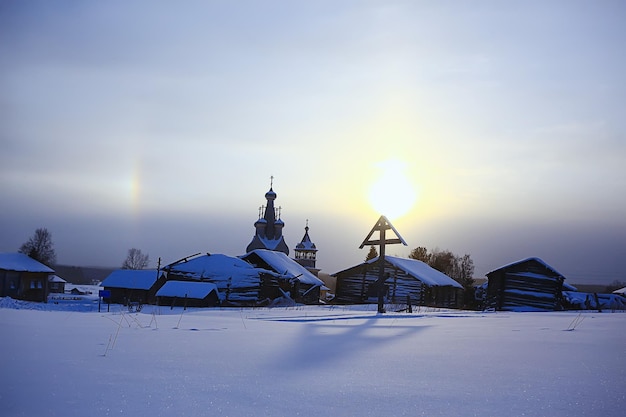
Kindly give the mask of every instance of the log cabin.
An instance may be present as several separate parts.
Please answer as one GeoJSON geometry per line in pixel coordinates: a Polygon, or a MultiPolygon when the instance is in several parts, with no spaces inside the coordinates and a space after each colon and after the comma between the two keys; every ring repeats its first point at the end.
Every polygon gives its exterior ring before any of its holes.
{"type": "Polygon", "coordinates": [[[538,257],[531,257],[502,266],[486,274],[488,279],[485,306],[497,310],[540,311],[551,311],[563,309],[562,300],[563,285],[565,277],[538,257]]]}
{"type": "MultiPolygon", "coordinates": [[[[385,303],[405,303],[408,296],[413,304],[426,306],[456,308],[461,299],[463,288],[459,283],[441,272],[434,269],[422,261],[391,256],[384,256],[385,295],[384,299],[385,303]]],[[[379,277],[379,258],[377,257],[355,266],[333,274],[336,279],[336,290],[334,302],[338,304],[373,304],[378,302],[376,283],[379,277]]]]}

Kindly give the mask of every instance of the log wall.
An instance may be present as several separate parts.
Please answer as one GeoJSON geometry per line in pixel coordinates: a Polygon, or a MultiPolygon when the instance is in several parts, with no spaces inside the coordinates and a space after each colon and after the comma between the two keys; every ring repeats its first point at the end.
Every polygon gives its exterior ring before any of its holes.
{"type": "MultiPolygon", "coordinates": [[[[384,274],[389,276],[385,283],[387,288],[385,303],[393,303],[404,304],[409,295],[413,304],[420,305],[456,308],[459,297],[459,290],[453,287],[429,287],[417,278],[386,262],[384,274]]],[[[337,274],[336,293],[334,303],[345,304],[377,303],[377,294],[375,284],[379,276],[379,268],[377,264],[368,264],[355,267],[337,274]]]]}

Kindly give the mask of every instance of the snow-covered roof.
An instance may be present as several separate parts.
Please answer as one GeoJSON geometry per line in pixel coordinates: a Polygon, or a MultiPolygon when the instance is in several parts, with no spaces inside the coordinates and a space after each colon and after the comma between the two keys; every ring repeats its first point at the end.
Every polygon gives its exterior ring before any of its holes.
{"type": "Polygon", "coordinates": [[[492,273],[496,271],[510,267],[518,264],[527,262],[531,261],[535,261],[540,264],[542,265],[551,271],[560,276],[562,276],[561,274],[541,259],[537,257],[531,257],[524,259],[513,262],[499,267],[491,271],[486,274],[487,276],[492,273]]]}
{"type": "Polygon", "coordinates": [[[270,239],[264,236],[261,236],[257,235],[258,238],[266,248],[273,250],[275,250],[278,246],[284,239],[282,236],[280,238],[276,239],[270,239]]]}
{"type": "Polygon", "coordinates": [[[615,294],[619,294],[626,295],[626,287],[620,289],[618,289],[612,292],[615,294]]]}
{"type": "Polygon", "coordinates": [[[315,245],[310,239],[308,232],[309,228],[307,223],[307,225],[305,228],[305,233],[301,241],[296,245],[296,249],[299,250],[317,251],[317,249],[315,245]]]}
{"type": "Polygon", "coordinates": [[[0,253],[0,269],[5,270],[23,272],[35,272],[54,273],[54,270],[32,258],[22,253],[0,253]]]}
{"type": "Polygon", "coordinates": [[[200,280],[221,281],[225,281],[231,279],[233,285],[238,287],[238,283],[258,280],[260,273],[272,274],[272,272],[260,268],[256,268],[250,264],[238,258],[220,254],[206,254],[194,258],[186,259],[180,262],[168,265],[163,269],[188,278],[200,280]]]}
{"type": "Polygon", "coordinates": [[[288,278],[296,278],[303,283],[316,286],[321,286],[325,285],[322,281],[304,267],[292,259],[282,252],[274,251],[263,249],[256,249],[243,256],[244,259],[252,253],[256,254],[258,256],[276,272],[288,278]]]}
{"type": "MultiPolygon", "coordinates": [[[[413,259],[395,257],[393,256],[385,255],[385,260],[392,265],[402,270],[406,273],[418,279],[428,286],[449,286],[462,289],[462,285],[450,277],[421,261],[413,259]]],[[[376,257],[356,266],[332,274],[332,276],[337,276],[342,273],[362,266],[376,263],[380,258],[376,257]]]]}
{"type": "Polygon", "coordinates": [[[149,290],[156,281],[157,279],[157,270],[140,270],[120,269],[112,272],[101,284],[102,287],[136,289],[145,290],[149,290]]]}
{"type": "Polygon", "coordinates": [[[177,297],[184,298],[184,297],[196,299],[203,299],[209,295],[214,290],[217,295],[218,290],[215,284],[207,282],[174,281],[168,281],[157,291],[156,296],[171,297],[177,297]]]}
{"type": "Polygon", "coordinates": [[[67,283],[67,281],[56,275],[50,275],[48,278],[48,282],[55,283],[67,283]]]}
{"type": "Polygon", "coordinates": [[[562,285],[563,291],[574,291],[572,292],[578,291],[578,289],[572,285],[564,282],[563,283],[562,285]]]}
{"type": "MultiPolygon", "coordinates": [[[[430,286],[450,286],[462,289],[462,285],[445,274],[431,267],[427,264],[421,261],[413,259],[395,257],[386,255],[385,260],[391,264],[403,270],[407,273],[417,278],[421,281],[430,286]]],[[[377,261],[378,257],[368,261],[369,263],[373,263],[377,261]]]]}
{"type": "Polygon", "coordinates": [[[312,250],[317,251],[317,249],[315,245],[310,241],[304,241],[306,242],[301,242],[296,245],[296,249],[301,250],[312,250]]]}

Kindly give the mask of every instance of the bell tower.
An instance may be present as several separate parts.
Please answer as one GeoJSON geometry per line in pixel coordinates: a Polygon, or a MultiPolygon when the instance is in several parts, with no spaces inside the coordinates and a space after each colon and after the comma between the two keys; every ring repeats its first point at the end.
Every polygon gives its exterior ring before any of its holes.
{"type": "Polygon", "coordinates": [[[318,277],[319,269],[316,268],[316,255],[317,249],[315,244],[310,240],[309,231],[308,220],[307,218],[305,229],[305,233],[300,243],[297,244],[295,248],[295,259],[298,263],[306,268],[312,273],[318,277]]]}

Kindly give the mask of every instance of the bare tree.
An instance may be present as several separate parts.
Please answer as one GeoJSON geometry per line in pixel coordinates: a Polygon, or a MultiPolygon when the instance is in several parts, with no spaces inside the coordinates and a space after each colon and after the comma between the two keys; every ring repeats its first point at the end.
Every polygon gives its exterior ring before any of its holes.
{"type": "Polygon", "coordinates": [[[149,254],[143,254],[141,250],[136,248],[132,248],[128,250],[128,254],[122,265],[122,269],[132,269],[134,270],[143,269],[147,267],[149,263],[149,254]]]}
{"type": "Polygon", "coordinates": [[[460,260],[459,271],[459,282],[465,287],[469,287],[473,286],[474,282],[473,276],[474,272],[474,263],[469,254],[465,254],[460,260]]]}
{"type": "Polygon", "coordinates": [[[25,254],[34,259],[48,266],[53,266],[56,262],[56,255],[50,232],[45,228],[38,228],[33,236],[19,248],[18,252],[25,254]]]}

